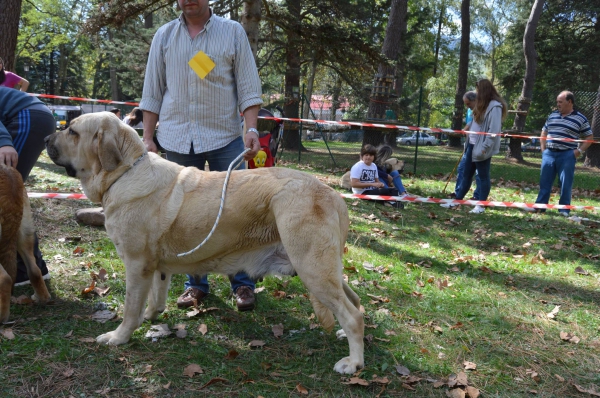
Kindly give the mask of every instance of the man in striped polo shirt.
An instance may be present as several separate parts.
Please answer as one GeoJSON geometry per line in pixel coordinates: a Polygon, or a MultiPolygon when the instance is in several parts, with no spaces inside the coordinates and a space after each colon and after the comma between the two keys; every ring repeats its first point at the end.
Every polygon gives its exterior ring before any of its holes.
{"type": "MultiPolygon", "coordinates": [[[[542,159],[540,181],[540,190],[535,203],[548,204],[554,181],[558,174],[560,185],[560,194],[559,205],[571,205],[571,193],[574,175],[576,159],[585,153],[591,142],[583,142],[578,145],[572,141],[565,141],[561,139],[588,139],[593,135],[587,118],[582,114],[574,109],[574,94],[569,91],[562,91],[557,98],[557,109],[550,114],[542,130],[540,143],[543,154],[542,159]]],[[[564,216],[569,216],[569,210],[563,209],[558,212],[564,216]]],[[[529,209],[534,212],[537,209],[529,209]]]]}

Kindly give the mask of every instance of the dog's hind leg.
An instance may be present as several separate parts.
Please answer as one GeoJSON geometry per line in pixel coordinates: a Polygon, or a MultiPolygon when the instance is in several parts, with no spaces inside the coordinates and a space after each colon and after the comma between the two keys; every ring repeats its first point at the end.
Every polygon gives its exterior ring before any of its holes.
{"type": "Polygon", "coordinates": [[[325,329],[330,331],[335,324],[330,313],[334,314],[348,339],[350,355],[335,363],[334,370],[343,374],[351,374],[364,366],[364,322],[363,317],[359,310],[359,301],[357,295],[344,285],[342,273],[343,266],[340,257],[339,248],[331,247],[324,247],[319,244],[325,240],[315,240],[311,243],[302,244],[299,234],[294,237],[295,242],[290,249],[286,248],[291,261],[299,276],[311,294],[311,301],[316,314],[325,329]]]}
{"type": "Polygon", "coordinates": [[[96,341],[103,344],[116,345],[124,344],[128,342],[132,334],[142,323],[144,319],[144,308],[149,291],[153,281],[154,271],[156,268],[156,261],[142,256],[137,256],[132,260],[126,255],[122,258],[125,265],[126,273],[126,296],[122,323],[118,326],[116,330],[103,334],[97,337],[96,341]]]}
{"type": "Polygon", "coordinates": [[[17,249],[25,265],[30,282],[34,290],[35,294],[33,298],[40,303],[47,303],[51,297],[42,276],[40,268],[38,267],[34,256],[35,230],[33,226],[33,219],[29,200],[25,191],[24,192],[25,198],[23,208],[23,215],[19,230],[17,242],[17,249]]]}
{"type": "Polygon", "coordinates": [[[157,270],[154,274],[152,287],[149,291],[148,296],[148,304],[143,317],[148,320],[155,320],[166,308],[166,304],[171,278],[171,274],[163,273],[157,270]]]}
{"type": "Polygon", "coordinates": [[[12,278],[8,274],[0,263],[0,325],[5,322],[8,321],[10,312],[10,304],[11,292],[13,284],[12,278]]]}

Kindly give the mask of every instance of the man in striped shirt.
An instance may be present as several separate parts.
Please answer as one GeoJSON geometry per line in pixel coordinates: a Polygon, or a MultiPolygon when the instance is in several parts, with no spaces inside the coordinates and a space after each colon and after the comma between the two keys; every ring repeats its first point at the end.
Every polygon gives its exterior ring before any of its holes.
{"type": "MultiPolygon", "coordinates": [[[[571,193],[574,176],[576,159],[585,153],[591,142],[583,142],[578,145],[573,141],[566,141],[562,139],[589,139],[593,135],[587,118],[582,114],[574,109],[574,103],[575,99],[573,93],[568,91],[562,91],[557,98],[557,109],[550,114],[542,130],[540,143],[543,154],[542,159],[540,181],[540,190],[535,203],[548,204],[554,181],[558,174],[560,185],[560,194],[559,205],[571,205],[571,193]]],[[[569,210],[563,209],[558,212],[564,216],[569,216],[569,210]]],[[[535,208],[528,211],[535,211],[535,208]]]]}
{"type": "MultiPolygon", "coordinates": [[[[247,147],[252,149],[243,156],[247,160],[253,159],[260,149],[257,127],[257,117],[261,103],[261,84],[256,66],[245,31],[239,23],[214,15],[208,4],[208,0],[177,0],[182,13],[179,18],[164,25],[155,33],[149,53],[140,108],[144,111],[144,130],[143,139],[148,151],[157,152],[153,137],[157,122],[160,116],[160,123],[157,139],[166,152],[167,159],[184,166],[193,166],[203,171],[207,162],[211,171],[226,171],[231,163],[247,147]],[[246,138],[242,140],[242,121],[239,112],[243,113],[247,129],[246,138]],[[199,70],[206,73],[203,77],[199,70]]],[[[254,283],[246,274],[240,273],[230,278],[238,310],[251,310],[255,307],[254,283]]],[[[205,298],[210,289],[206,276],[198,277],[188,275],[185,292],[178,299],[178,307],[188,307],[205,298]]]]}

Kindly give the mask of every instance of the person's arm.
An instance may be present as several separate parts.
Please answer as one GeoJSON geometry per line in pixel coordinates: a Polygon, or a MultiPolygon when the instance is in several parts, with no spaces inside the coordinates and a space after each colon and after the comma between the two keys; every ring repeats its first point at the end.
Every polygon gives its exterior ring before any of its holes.
{"type": "Polygon", "coordinates": [[[544,152],[546,148],[546,138],[548,134],[548,131],[543,129],[540,136],[540,146],[541,152],[544,152]]]}
{"type": "Polygon", "coordinates": [[[143,113],[143,137],[142,139],[148,151],[151,152],[157,153],[158,150],[154,141],[154,134],[155,130],[158,120],[159,115],[155,113],[148,111],[144,110],[143,113]]]}
{"type": "Polygon", "coordinates": [[[351,178],[351,186],[354,188],[373,188],[371,187],[378,188],[383,188],[384,184],[376,179],[378,181],[374,182],[362,182],[358,180],[360,179],[355,178],[351,178]]]}
{"type": "Polygon", "coordinates": [[[258,133],[254,131],[247,131],[250,129],[256,129],[257,125],[258,113],[260,109],[260,105],[253,105],[255,106],[250,106],[243,111],[244,118],[246,129],[246,133],[244,137],[245,147],[251,149],[250,151],[245,153],[244,158],[245,160],[249,160],[253,159],[261,148],[258,133]]]}
{"type": "Polygon", "coordinates": [[[26,92],[29,86],[29,81],[23,78],[22,77],[19,83],[20,85],[20,91],[25,92],[26,92]]]}

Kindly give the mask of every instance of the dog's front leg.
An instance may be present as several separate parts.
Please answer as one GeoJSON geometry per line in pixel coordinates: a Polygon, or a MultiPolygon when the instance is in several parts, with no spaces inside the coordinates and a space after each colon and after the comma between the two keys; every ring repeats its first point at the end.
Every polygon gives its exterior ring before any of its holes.
{"type": "Polygon", "coordinates": [[[101,335],[97,337],[97,342],[105,344],[116,345],[124,344],[128,342],[133,332],[140,326],[143,321],[143,311],[151,284],[152,284],[154,272],[149,270],[156,269],[156,264],[149,260],[145,259],[140,259],[128,260],[125,257],[124,261],[126,270],[126,294],[123,320],[116,330],[101,335]]]}
{"type": "Polygon", "coordinates": [[[171,279],[171,275],[158,271],[155,271],[152,287],[149,291],[148,296],[148,304],[143,317],[148,320],[155,320],[166,308],[166,302],[171,279]]]}

